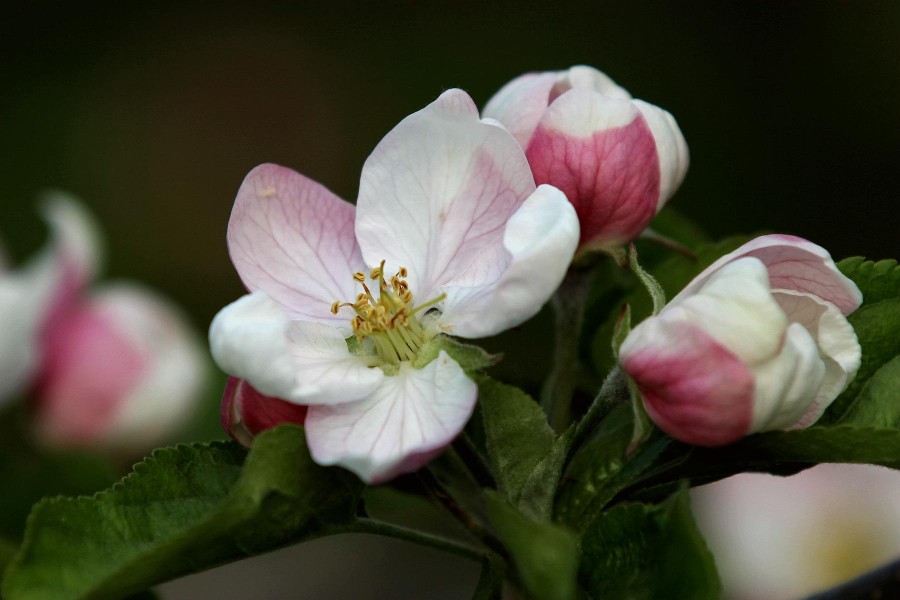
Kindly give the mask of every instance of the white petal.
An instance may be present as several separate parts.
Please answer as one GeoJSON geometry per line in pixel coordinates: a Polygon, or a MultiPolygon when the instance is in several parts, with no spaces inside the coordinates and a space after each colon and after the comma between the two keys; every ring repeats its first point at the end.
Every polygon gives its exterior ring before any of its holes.
{"type": "Polygon", "coordinates": [[[335,329],[319,323],[293,321],[288,332],[290,350],[296,366],[297,385],[293,398],[304,404],[327,404],[357,401],[364,398],[379,386],[385,375],[379,368],[371,367],[361,358],[350,353],[345,340],[335,329]]]}
{"type": "Polygon", "coordinates": [[[711,276],[695,294],[678,303],[670,303],[663,312],[684,311],[691,315],[686,318],[704,330],[750,366],[764,361],[775,355],[780,347],[788,321],[786,316],[772,296],[765,266],[755,258],[742,258],[726,265],[711,276]]]}
{"type": "Polygon", "coordinates": [[[862,296],[857,286],[837,269],[829,253],[823,248],[802,238],[781,234],[772,234],[756,238],[717,260],[687,285],[669,304],[676,303],[696,292],[710,276],[725,265],[739,258],[750,257],[759,259],[768,269],[771,289],[790,290],[808,293],[835,304],[845,316],[858,308],[862,301],[862,296]]]}
{"type": "Polygon", "coordinates": [[[684,179],[689,163],[689,154],[686,142],[676,122],[670,113],[660,108],[640,100],[633,100],[634,104],[640,110],[649,126],[657,145],[660,173],[660,195],[657,208],[658,212],[678,189],[684,179]]]}
{"type": "Polygon", "coordinates": [[[523,149],[527,147],[529,141],[544,111],[550,103],[550,93],[556,82],[558,74],[554,72],[543,72],[541,73],[530,73],[517,77],[505,85],[487,102],[482,113],[484,117],[495,119],[504,125],[518,141],[523,149]]]}
{"type": "Polygon", "coordinates": [[[766,362],[753,367],[756,385],[753,422],[751,428],[754,432],[785,429],[793,425],[803,416],[814,401],[825,375],[825,366],[819,355],[816,344],[807,330],[799,323],[792,323],[787,330],[782,348],[776,356],[766,362]]]}
{"type": "Polygon", "coordinates": [[[450,90],[424,109],[406,118],[381,141],[366,162],[362,172],[357,210],[356,232],[364,260],[373,265],[384,259],[389,273],[401,266],[408,267],[410,287],[419,303],[430,300],[438,289],[467,269],[478,255],[501,245],[506,221],[535,189],[531,172],[523,152],[513,137],[500,127],[479,121],[477,111],[470,98],[461,90],[450,90]]]}
{"type": "Polygon", "coordinates": [[[443,350],[437,358],[422,369],[416,369],[403,362],[398,375],[386,377],[378,388],[367,398],[359,402],[329,406],[310,406],[305,426],[310,452],[317,463],[324,465],[340,465],[354,472],[368,483],[377,483],[403,473],[414,471],[438,453],[458,435],[471,415],[477,395],[477,386],[443,350]]]}
{"type": "Polygon", "coordinates": [[[93,219],[75,199],[61,192],[52,192],[43,197],[41,211],[51,230],[51,238],[39,254],[30,260],[23,269],[0,274],[0,385],[0,403],[20,391],[34,375],[40,361],[41,334],[52,330],[70,307],[77,303],[82,289],[98,271],[100,259],[99,236],[93,219]]]}
{"type": "Polygon", "coordinates": [[[808,330],[818,346],[819,353],[825,365],[825,375],[815,400],[794,426],[800,428],[805,427],[817,421],[834,399],[843,392],[855,376],[861,361],[861,349],[856,335],[852,327],[836,306],[809,294],[789,291],[775,291],[773,295],[792,322],[798,323],[808,330]]]}
{"type": "Polygon", "coordinates": [[[281,305],[290,318],[330,323],[350,335],[349,319],[354,315],[344,310],[335,316],[329,309],[335,300],[350,301],[360,292],[352,278],[352,272],[365,270],[354,235],[355,209],[323,186],[287,168],[270,164],[264,164],[255,168],[247,175],[238,192],[228,227],[228,242],[231,258],[243,282],[251,292],[260,289],[281,305]]]}
{"type": "Polygon", "coordinates": [[[210,344],[214,360],[226,373],[246,380],[262,394],[302,404],[355,401],[368,395],[381,381],[383,374],[380,369],[368,367],[364,360],[351,354],[339,332],[324,324],[288,320],[280,306],[261,292],[254,292],[225,307],[214,319],[210,331],[210,344]]]}
{"type": "Polygon", "coordinates": [[[578,243],[579,235],[578,219],[573,207],[559,190],[542,184],[510,219],[504,233],[504,256],[482,256],[473,263],[473,267],[443,289],[447,294],[438,326],[442,331],[463,337],[472,338],[491,336],[520,323],[535,315],[560,284],[567,270],[578,243]],[[507,266],[494,281],[480,273],[473,274],[474,269],[479,268],[487,272],[490,264],[507,266]]]}
{"type": "Polygon", "coordinates": [[[34,375],[38,360],[38,330],[41,311],[40,296],[36,296],[34,287],[19,274],[5,274],[0,277],[0,354],[0,406],[23,388],[30,378],[34,375]]]}
{"type": "Polygon", "coordinates": [[[598,92],[608,97],[628,100],[632,98],[628,92],[613,81],[609,76],[593,67],[582,65],[577,65],[559,73],[556,84],[551,94],[551,101],[557,96],[571,89],[588,89],[598,92]]]}

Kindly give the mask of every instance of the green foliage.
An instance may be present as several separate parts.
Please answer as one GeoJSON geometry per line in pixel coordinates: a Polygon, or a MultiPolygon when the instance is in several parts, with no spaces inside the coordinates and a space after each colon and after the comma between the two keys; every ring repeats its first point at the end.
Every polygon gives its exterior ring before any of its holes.
{"type": "Polygon", "coordinates": [[[841,261],[836,265],[844,274],[855,282],[862,292],[866,304],[873,304],[882,300],[900,297],[900,268],[896,260],[866,261],[861,257],[852,257],[841,261]]]}
{"type": "Polygon", "coordinates": [[[631,482],[653,466],[672,440],[658,432],[629,454],[629,449],[634,429],[634,413],[629,405],[620,405],[603,421],[596,433],[575,455],[565,473],[556,505],[556,518],[576,529],[581,529],[609,504],[617,494],[627,487],[631,482]]]}
{"type": "Polygon", "coordinates": [[[713,558],[694,523],[689,504],[689,497],[685,489],[681,489],[661,505],[631,504],[620,505],[594,519],[586,530],[582,538],[582,558],[578,580],[593,598],[633,600],[664,598],[718,599],[722,591],[713,558]]]}
{"type": "Polygon", "coordinates": [[[134,468],[134,472],[112,488],[93,497],[49,499],[38,504],[31,515],[21,552],[14,560],[3,583],[3,597],[9,600],[84,598],[118,599],[162,581],[296,541],[328,533],[330,527],[352,520],[360,489],[359,481],[341,470],[320,468],[309,458],[302,429],[288,424],[259,435],[250,454],[234,443],[181,446],[159,450],[134,468]]]}
{"type": "Polygon", "coordinates": [[[531,518],[539,520],[549,520],[557,484],[568,449],[572,431],[558,437],[548,424],[546,415],[532,398],[519,389],[483,377],[479,379],[479,399],[484,420],[487,449],[491,467],[501,493],[516,507],[531,518]]]}
{"type": "MultiPolygon", "coordinates": [[[[850,415],[859,410],[869,411],[878,409],[871,407],[859,407],[864,387],[886,365],[900,355],[900,281],[900,270],[889,261],[859,263],[855,258],[840,263],[850,278],[856,281],[864,295],[864,305],[847,318],[854,328],[862,348],[862,363],[855,379],[829,409],[820,422],[825,424],[844,423],[850,415]],[[883,267],[887,262],[889,269],[883,267]]],[[[882,385],[886,384],[886,373],[879,376],[882,385]]],[[[900,379],[895,379],[894,387],[900,391],[900,379]]],[[[882,397],[882,401],[892,403],[888,397],[882,397]]],[[[895,394],[894,405],[900,401],[895,394]]]]}
{"type": "Polygon", "coordinates": [[[577,537],[568,530],[550,523],[534,521],[516,509],[499,494],[489,490],[486,495],[487,507],[491,523],[512,557],[519,578],[530,597],[543,600],[575,600],[577,591],[576,577],[579,561],[579,550],[577,537]]]}

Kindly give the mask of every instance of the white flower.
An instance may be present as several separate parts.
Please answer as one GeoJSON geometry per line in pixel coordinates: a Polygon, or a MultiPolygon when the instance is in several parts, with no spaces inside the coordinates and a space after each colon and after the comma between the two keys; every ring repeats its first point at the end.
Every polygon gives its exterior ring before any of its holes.
{"type": "Polygon", "coordinates": [[[238,193],[228,229],[230,256],[250,294],[222,310],[211,324],[210,339],[214,358],[226,372],[249,382],[259,393],[310,406],[305,423],[310,453],[319,464],[345,466],[370,483],[414,470],[441,451],[461,430],[472,412],[477,386],[443,349],[429,363],[428,343],[441,333],[471,338],[494,335],[533,316],[561,282],[577,245],[579,233],[576,214],[562,193],[548,185],[536,188],[526,159],[516,140],[496,123],[480,121],[476,107],[464,91],[450,90],[424,109],[404,119],[378,145],[363,167],[356,209],[316,183],[288,169],[273,165],[260,165],[247,176],[238,193]]]}

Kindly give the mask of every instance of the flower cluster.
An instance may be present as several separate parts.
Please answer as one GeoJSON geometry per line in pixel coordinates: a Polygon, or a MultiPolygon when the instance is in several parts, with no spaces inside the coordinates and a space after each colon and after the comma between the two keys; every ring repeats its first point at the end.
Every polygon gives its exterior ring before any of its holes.
{"type": "Polygon", "coordinates": [[[76,201],[58,192],[47,199],[44,212],[53,232],[53,240],[41,254],[20,270],[0,273],[0,318],[5,335],[0,338],[0,402],[10,401],[18,392],[27,391],[34,430],[40,442],[53,446],[83,446],[110,450],[134,457],[169,439],[194,409],[205,382],[206,370],[203,349],[178,309],[152,291],[133,283],[106,284],[90,291],[88,287],[97,272],[100,255],[96,225],[76,201]]]}
{"type": "MultiPolygon", "coordinates": [[[[250,293],[222,310],[211,324],[210,341],[215,361],[231,376],[222,402],[222,421],[232,436],[249,446],[255,434],[285,421],[303,423],[312,457],[322,465],[342,465],[372,484],[417,469],[440,452],[459,434],[473,410],[478,386],[444,346],[446,335],[470,338],[488,337],[532,317],[556,290],[577,253],[613,252],[640,235],[681,184],[689,162],[686,142],[670,113],[632,97],[600,71],[579,65],[565,71],[526,74],[510,82],[488,101],[481,117],[470,97],[454,89],[394,127],[364,164],[355,208],[311,180],[281,166],[261,165],[249,173],[238,192],[228,228],[228,245],[233,263],[250,293]]],[[[764,236],[720,259],[690,284],[660,313],[636,327],[621,346],[620,364],[634,380],[652,419],[671,436],[698,445],[726,444],[755,431],[809,426],[847,385],[860,363],[860,348],[845,316],[861,304],[860,293],[818,246],[791,236],[764,236]]]]}

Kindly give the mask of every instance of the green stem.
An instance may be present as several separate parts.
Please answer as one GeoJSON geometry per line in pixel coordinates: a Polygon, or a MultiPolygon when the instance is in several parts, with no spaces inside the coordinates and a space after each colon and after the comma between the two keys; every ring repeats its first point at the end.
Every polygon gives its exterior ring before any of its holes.
{"type": "Polygon", "coordinates": [[[627,377],[619,367],[615,367],[607,376],[587,412],[577,425],[570,447],[570,455],[574,454],[603,419],[618,405],[630,401],[627,377]]]}
{"type": "Polygon", "coordinates": [[[484,560],[487,551],[477,549],[465,544],[439,536],[419,531],[382,521],[366,518],[358,518],[354,523],[348,526],[344,532],[349,533],[365,533],[394,538],[437,549],[445,552],[479,561],[484,560]]]}
{"type": "Polygon", "coordinates": [[[556,324],[554,352],[552,369],[542,393],[542,404],[551,425],[557,432],[562,432],[571,423],[571,403],[576,384],[579,363],[578,354],[581,330],[583,325],[586,303],[596,269],[592,268],[585,269],[571,268],[552,299],[556,324]]]}

